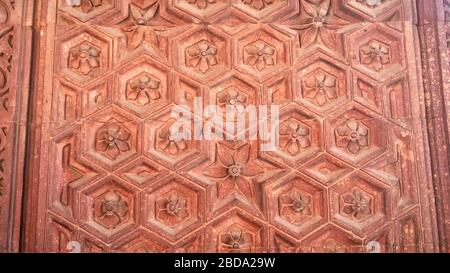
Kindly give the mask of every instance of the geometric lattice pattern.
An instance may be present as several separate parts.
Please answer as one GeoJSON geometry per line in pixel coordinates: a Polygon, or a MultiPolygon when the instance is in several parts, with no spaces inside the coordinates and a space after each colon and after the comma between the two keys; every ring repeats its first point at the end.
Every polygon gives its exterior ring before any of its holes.
{"type": "Polygon", "coordinates": [[[42,251],[65,252],[68,241],[80,241],[84,252],[364,252],[368,241],[379,241],[383,251],[421,251],[425,239],[421,229],[429,216],[422,214],[420,184],[427,179],[417,153],[423,150],[419,100],[413,36],[409,25],[414,1],[324,0],[224,0],[216,1],[194,0],[159,1],[155,0],[84,0],[78,1],[52,0],[44,7],[49,20],[42,37],[47,42],[42,52],[45,69],[42,85],[40,140],[40,186],[38,207],[40,224],[35,229],[43,235],[37,245],[42,251]],[[202,97],[205,104],[280,105],[279,141],[274,151],[261,151],[258,141],[205,141],[173,138],[169,129],[178,120],[170,114],[174,106],[193,114],[195,97],[202,97]]]}

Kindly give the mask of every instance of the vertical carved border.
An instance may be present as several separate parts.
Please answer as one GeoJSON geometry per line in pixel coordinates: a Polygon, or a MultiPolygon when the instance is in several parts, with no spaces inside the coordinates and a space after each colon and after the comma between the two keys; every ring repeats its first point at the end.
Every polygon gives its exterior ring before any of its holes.
{"type": "Polygon", "coordinates": [[[30,42],[32,35],[32,21],[34,1],[26,0],[0,0],[0,252],[19,252],[22,194],[24,176],[25,150],[29,88],[32,46],[30,42]]]}
{"type": "Polygon", "coordinates": [[[421,45],[422,60],[423,66],[423,82],[426,101],[427,126],[430,149],[431,163],[431,167],[433,175],[435,198],[437,208],[436,212],[440,245],[440,252],[450,252],[450,246],[449,242],[450,234],[450,181],[449,177],[450,165],[449,142],[450,94],[450,0],[417,0],[418,12],[418,28],[421,45]]]}

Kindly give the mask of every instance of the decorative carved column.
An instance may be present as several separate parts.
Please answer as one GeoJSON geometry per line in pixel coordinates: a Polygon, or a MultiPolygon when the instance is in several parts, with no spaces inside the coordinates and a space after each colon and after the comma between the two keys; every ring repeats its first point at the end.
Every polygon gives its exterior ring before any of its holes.
{"type": "Polygon", "coordinates": [[[450,182],[449,175],[450,167],[449,162],[450,104],[450,1],[446,0],[436,0],[432,1],[424,0],[418,0],[418,28],[420,37],[423,67],[424,90],[426,98],[428,131],[433,179],[435,190],[435,197],[437,208],[438,227],[440,240],[440,250],[448,253],[450,245],[450,182]]]}
{"type": "Polygon", "coordinates": [[[30,74],[30,64],[32,48],[32,35],[33,29],[32,20],[34,0],[0,0],[0,252],[14,252],[19,250],[19,243],[21,216],[22,192],[24,177],[24,161],[26,138],[27,114],[28,99],[30,94],[29,90],[30,74]]]}

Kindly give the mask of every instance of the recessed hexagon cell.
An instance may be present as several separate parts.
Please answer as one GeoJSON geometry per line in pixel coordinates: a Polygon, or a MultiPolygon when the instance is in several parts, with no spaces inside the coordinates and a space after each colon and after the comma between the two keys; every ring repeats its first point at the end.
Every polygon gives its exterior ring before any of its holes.
{"type": "Polygon", "coordinates": [[[110,55],[112,52],[112,39],[108,36],[93,29],[80,27],[63,35],[58,41],[55,49],[59,58],[55,60],[56,69],[58,73],[79,85],[84,86],[88,84],[93,80],[106,73],[109,69],[111,64],[110,55]]]}
{"type": "Polygon", "coordinates": [[[281,161],[293,167],[297,167],[303,164],[316,155],[322,150],[323,144],[323,139],[321,135],[323,125],[321,119],[316,117],[311,113],[298,105],[292,104],[281,110],[280,115],[280,121],[278,129],[279,133],[276,150],[268,152],[262,152],[263,156],[268,156],[271,160],[281,161]]]}
{"type": "Polygon", "coordinates": [[[334,157],[325,153],[324,153],[302,166],[299,170],[303,173],[317,180],[323,184],[328,186],[336,182],[341,178],[345,176],[352,171],[352,168],[346,164],[334,157]]]}
{"type": "Polygon", "coordinates": [[[287,12],[285,8],[289,5],[291,1],[287,0],[232,0],[232,6],[236,9],[248,15],[253,19],[260,20],[264,19],[268,17],[273,18],[281,13],[287,12]]]}
{"type": "Polygon", "coordinates": [[[326,122],[325,129],[326,135],[327,151],[339,158],[354,165],[360,166],[369,160],[379,155],[385,151],[387,143],[386,130],[386,124],[384,120],[376,114],[367,109],[356,105],[352,106],[350,105],[332,114],[326,122]]]}
{"type": "Polygon", "coordinates": [[[350,34],[346,37],[347,41],[353,41],[350,44],[351,60],[352,66],[356,69],[368,75],[381,82],[387,79],[391,76],[401,71],[404,67],[405,62],[404,57],[404,52],[403,40],[399,34],[394,30],[382,26],[377,24],[372,24],[368,26],[350,34]]]}
{"type": "Polygon", "coordinates": [[[294,75],[294,87],[302,91],[296,93],[296,100],[308,107],[312,110],[322,115],[326,115],[348,102],[350,97],[349,91],[347,87],[349,83],[349,78],[347,69],[336,61],[321,53],[318,53],[308,58],[297,66],[297,71],[294,75]]]}
{"type": "Polygon", "coordinates": [[[81,205],[80,216],[82,223],[82,227],[96,234],[108,242],[119,236],[129,230],[135,228],[138,221],[138,213],[135,209],[136,203],[138,199],[135,190],[123,183],[111,178],[107,178],[103,180],[95,183],[81,192],[81,205]]]}
{"type": "Polygon", "coordinates": [[[170,176],[162,180],[162,181],[152,185],[144,194],[143,207],[146,208],[144,212],[144,225],[153,230],[155,230],[171,239],[175,240],[180,238],[199,226],[203,220],[204,214],[204,191],[198,186],[187,180],[177,177],[170,176]]]}
{"type": "Polygon", "coordinates": [[[183,11],[190,15],[194,15],[196,17],[200,19],[205,20],[214,15],[229,7],[229,0],[175,0],[172,5],[176,8],[183,11]]]}
{"type": "Polygon", "coordinates": [[[293,93],[294,91],[292,85],[292,78],[291,73],[287,72],[282,73],[275,77],[270,79],[264,83],[264,87],[262,93],[262,103],[260,104],[267,105],[277,105],[281,108],[293,102],[293,93]]]}
{"type": "Polygon", "coordinates": [[[138,141],[139,129],[137,122],[129,119],[116,108],[109,108],[104,110],[97,115],[83,121],[82,126],[82,133],[83,137],[82,148],[83,154],[91,160],[93,160],[108,169],[113,169],[124,162],[135,156],[139,149],[138,141]]]}
{"type": "Polygon", "coordinates": [[[117,6],[115,0],[59,0],[60,4],[59,5],[59,9],[69,14],[82,22],[86,22],[97,18],[98,17],[106,17],[104,16],[109,10],[113,10],[117,6]]]}
{"type": "Polygon", "coordinates": [[[170,243],[164,240],[158,235],[142,229],[137,230],[124,236],[118,240],[115,241],[111,246],[112,252],[125,253],[166,253],[171,252],[171,247],[170,243]]]}
{"type": "Polygon", "coordinates": [[[156,183],[162,178],[168,175],[169,171],[158,164],[144,157],[141,157],[119,170],[117,174],[124,179],[136,185],[141,188],[144,188],[150,184],[156,183]]]}
{"type": "Polygon", "coordinates": [[[362,173],[356,173],[334,185],[330,188],[331,212],[332,221],[346,228],[351,230],[356,234],[361,235],[365,234],[368,230],[372,230],[376,228],[386,220],[390,214],[390,208],[386,207],[390,199],[390,191],[388,187],[374,178],[362,173]]]}
{"type": "Polygon", "coordinates": [[[392,8],[397,5],[402,1],[392,0],[348,0],[346,4],[344,5],[347,5],[353,9],[351,10],[355,10],[373,18],[377,18],[378,17],[387,11],[392,9],[392,8]]]}
{"type": "Polygon", "coordinates": [[[273,207],[270,211],[270,220],[274,225],[298,238],[300,238],[312,230],[318,227],[327,221],[327,211],[326,194],[325,189],[318,185],[310,179],[306,177],[298,175],[289,175],[288,177],[284,177],[274,184],[269,193],[269,202],[273,207]]]}
{"type": "Polygon", "coordinates": [[[361,252],[365,251],[365,246],[362,245],[362,240],[331,225],[327,225],[327,226],[316,231],[306,238],[302,242],[301,246],[302,252],[311,253],[352,253],[361,252]]]}
{"type": "Polygon", "coordinates": [[[237,209],[235,209],[223,215],[207,226],[206,234],[211,240],[206,249],[208,252],[231,253],[237,253],[264,252],[267,250],[265,246],[266,245],[267,237],[264,225],[255,218],[237,209]]]}
{"type": "Polygon", "coordinates": [[[246,73],[255,77],[260,81],[266,80],[286,68],[289,63],[288,55],[289,47],[289,38],[271,28],[271,27],[264,25],[257,28],[250,28],[241,34],[240,33],[234,41],[234,60],[236,68],[246,73]]]}
{"type": "Polygon", "coordinates": [[[222,74],[226,71],[230,69],[231,62],[229,54],[230,50],[230,43],[228,38],[221,32],[208,28],[197,27],[192,29],[177,37],[175,42],[177,55],[175,59],[177,69],[182,73],[199,81],[206,82],[222,74]]]}
{"type": "Polygon", "coordinates": [[[150,115],[168,105],[171,98],[169,92],[169,83],[171,78],[169,75],[169,70],[164,66],[157,63],[147,56],[145,56],[136,61],[125,65],[118,73],[117,81],[118,87],[115,91],[114,96],[115,101],[139,116],[144,117],[150,115]]]}

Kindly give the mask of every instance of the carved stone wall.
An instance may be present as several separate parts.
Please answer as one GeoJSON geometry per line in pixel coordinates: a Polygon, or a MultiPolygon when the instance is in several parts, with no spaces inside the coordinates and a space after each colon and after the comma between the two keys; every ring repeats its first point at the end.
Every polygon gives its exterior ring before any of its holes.
{"type": "MultiPolygon", "coordinates": [[[[448,92],[446,85],[449,68],[447,22],[450,17],[450,5],[447,1],[375,0],[73,0],[26,1],[0,1],[0,175],[0,250],[21,251],[46,252],[67,252],[75,241],[85,252],[365,252],[370,241],[380,242],[382,252],[424,252],[447,251],[450,187],[448,176],[448,92]],[[195,97],[201,97],[205,105],[280,105],[279,141],[275,151],[261,151],[259,140],[229,141],[175,140],[169,129],[178,120],[170,114],[174,107],[196,116],[195,97]],[[31,63],[33,76],[30,85],[28,78],[31,63]],[[33,43],[26,43],[34,30],[33,43]],[[28,16],[34,9],[34,21],[28,16]]],[[[244,133],[251,131],[255,125],[245,123],[244,133]]]]}

